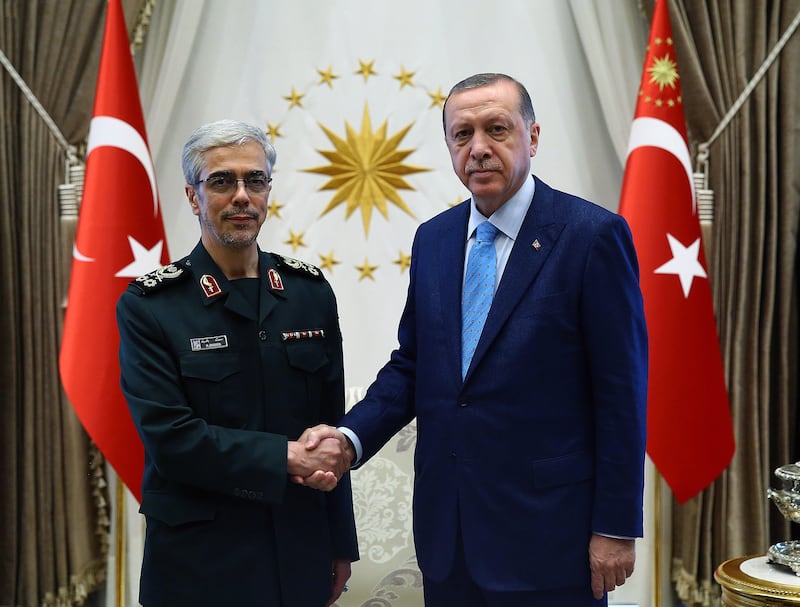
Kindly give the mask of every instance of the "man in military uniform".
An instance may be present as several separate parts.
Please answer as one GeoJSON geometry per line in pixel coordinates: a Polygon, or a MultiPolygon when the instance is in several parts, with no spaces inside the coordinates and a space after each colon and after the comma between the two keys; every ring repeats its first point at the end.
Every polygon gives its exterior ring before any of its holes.
{"type": "Polygon", "coordinates": [[[335,602],[350,575],[350,563],[358,558],[350,483],[343,469],[339,441],[329,440],[321,452],[309,451],[295,440],[305,428],[318,423],[336,423],[345,411],[342,346],[335,295],[317,267],[259,250],[256,239],[267,214],[272,169],[277,155],[261,128],[228,120],[205,125],[193,133],[182,151],[186,195],[201,227],[201,241],[187,257],[132,281],[117,303],[122,388],[146,452],[141,511],[146,517],[147,526],[139,596],[144,607],[193,607],[229,605],[321,606],[335,602]],[[290,482],[290,477],[310,477],[308,484],[330,491],[324,492],[290,482]]]}

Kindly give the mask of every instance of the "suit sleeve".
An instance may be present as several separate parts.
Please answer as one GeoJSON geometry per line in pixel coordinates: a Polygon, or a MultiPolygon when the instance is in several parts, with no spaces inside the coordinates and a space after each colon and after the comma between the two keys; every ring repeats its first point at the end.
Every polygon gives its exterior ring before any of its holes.
{"type": "Polygon", "coordinates": [[[596,478],[592,517],[593,532],[615,536],[640,537],[643,532],[643,468],[646,432],[646,409],[648,364],[647,335],[637,258],[628,226],[621,216],[611,215],[608,221],[602,222],[591,246],[583,279],[582,320],[588,353],[594,415],[595,463],[596,478]]]}
{"type": "Polygon", "coordinates": [[[410,270],[410,280],[406,303],[399,322],[398,335],[399,347],[391,354],[390,359],[378,373],[375,380],[369,388],[364,399],[351,408],[339,425],[350,429],[359,437],[363,450],[359,467],[376,454],[391,437],[413,420],[416,414],[414,403],[415,391],[417,337],[416,330],[415,277],[420,248],[419,243],[420,233],[419,229],[412,245],[412,260],[410,270]]]}

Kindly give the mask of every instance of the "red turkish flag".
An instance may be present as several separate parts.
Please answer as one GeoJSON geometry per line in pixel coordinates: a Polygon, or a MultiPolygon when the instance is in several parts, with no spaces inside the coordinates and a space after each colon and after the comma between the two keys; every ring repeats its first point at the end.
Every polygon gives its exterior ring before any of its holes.
{"type": "Polygon", "coordinates": [[[649,337],[648,454],[681,504],[708,486],[729,464],[735,448],[732,423],[694,192],[678,69],[666,0],[657,0],[655,7],[637,106],[631,133],[619,210],[629,223],[638,255],[649,337]]]}
{"type": "Polygon", "coordinates": [[[119,338],[115,318],[116,301],[131,279],[153,270],[169,261],[152,160],[150,155],[126,26],[120,0],[109,0],[94,110],[88,140],[85,182],[75,244],[60,358],[60,371],[64,389],[85,429],[122,480],[140,501],[143,466],[143,448],[121,391],[118,352],[119,338]]]}

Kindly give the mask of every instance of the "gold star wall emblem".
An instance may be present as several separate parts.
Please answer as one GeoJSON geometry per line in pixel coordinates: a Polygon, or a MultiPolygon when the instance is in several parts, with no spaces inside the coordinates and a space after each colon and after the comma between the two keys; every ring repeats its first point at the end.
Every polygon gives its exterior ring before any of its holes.
{"type": "Polygon", "coordinates": [[[333,88],[333,80],[334,80],[340,77],[333,73],[331,65],[329,65],[327,69],[323,70],[317,69],[317,73],[320,75],[320,79],[319,84],[327,84],[331,88],[333,88]]]}
{"type": "Polygon", "coordinates": [[[401,273],[403,273],[406,269],[410,267],[411,259],[411,255],[407,254],[400,250],[398,259],[394,260],[392,263],[399,266],[401,273]]]}
{"type": "Polygon", "coordinates": [[[402,163],[414,150],[399,150],[398,146],[414,123],[408,125],[388,138],[386,120],[376,131],[372,131],[368,105],[365,103],[360,134],[346,122],[346,140],[320,123],[320,127],[334,145],[335,150],[316,150],[329,161],[329,165],[303,169],[307,172],[327,175],[331,177],[319,190],[336,190],[336,192],[320,215],[324,215],[346,201],[346,218],[350,217],[356,209],[360,209],[365,232],[368,236],[373,207],[388,219],[387,200],[412,217],[413,213],[399,194],[397,190],[415,190],[402,176],[432,170],[427,168],[402,163]]]}
{"type": "Polygon", "coordinates": [[[295,233],[293,230],[288,231],[290,234],[288,239],[283,243],[290,245],[292,248],[293,252],[296,252],[299,247],[307,247],[307,244],[303,240],[304,232],[295,233]]]}
{"type": "Polygon", "coordinates": [[[429,90],[428,95],[432,99],[429,109],[437,106],[442,109],[447,96],[443,94],[440,86],[436,91],[430,92],[429,90]]]}
{"type": "Polygon", "coordinates": [[[283,97],[285,100],[289,101],[289,109],[296,107],[303,107],[302,100],[305,94],[297,92],[293,86],[292,88],[291,94],[283,97]]]}
{"type": "Polygon", "coordinates": [[[280,124],[267,123],[267,128],[265,131],[269,137],[271,142],[275,142],[274,141],[276,137],[284,137],[280,131],[280,124]]]}
{"type": "Polygon", "coordinates": [[[365,257],[364,263],[360,266],[356,266],[356,269],[360,272],[359,281],[361,281],[366,278],[369,278],[374,281],[374,271],[378,268],[377,264],[376,266],[370,265],[368,259],[365,257]]]}
{"type": "Polygon", "coordinates": [[[334,266],[340,264],[341,262],[335,259],[333,249],[326,255],[318,254],[320,260],[319,267],[328,270],[329,272],[333,272],[334,266]]]}
{"type": "Polygon", "coordinates": [[[274,198],[270,200],[268,210],[268,216],[277,218],[281,218],[280,210],[286,205],[281,204],[274,198]]]}
{"type": "Polygon", "coordinates": [[[368,78],[373,75],[379,75],[373,70],[374,60],[367,62],[359,59],[359,69],[354,73],[361,74],[365,82],[367,82],[368,78]]]}
{"type": "Polygon", "coordinates": [[[434,112],[438,121],[446,96],[435,82],[425,82],[423,74],[394,61],[377,71],[375,59],[364,60],[357,55],[335,69],[332,63],[325,66],[323,58],[295,83],[286,82],[275,93],[265,130],[271,141],[281,140],[289,150],[297,140],[305,143],[305,151],[316,150],[324,159],[318,167],[303,154],[284,154],[280,166],[283,171],[318,174],[303,178],[303,187],[296,189],[290,173],[284,197],[277,188],[269,200],[268,216],[274,220],[266,226],[275,244],[282,242],[286,254],[302,256],[301,248],[309,258],[319,258],[319,266],[328,274],[337,273],[336,280],[389,280],[396,276],[392,270],[379,277],[376,271],[380,265],[394,264],[401,274],[410,269],[411,255],[401,250],[393,254],[381,240],[370,243],[368,237],[375,207],[387,221],[373,228],[373,233],[385,234],[384,227],[393,235],[394,223],[399,224],[398,236],[410,221],[389,208],[393,205],[413,220],[417,211],[414,192],[427,181],[413,174],[435,169],[406,163],[410,156],[419,151],[417,147],[401,149],[404,140],[414,135],[423,124],[413,114],[405,120],[391,117],[399,115],[389,106],[380,105],[381,116],[371,96],[377,94],[374,85],[387,84],[401,100],[403,112],[413,104],[424,121],[434,112]],[[351,106],[363,103],[361,128],[347,112],[344,118],[322,118],[318,113],[345,103],[351,106]],[[331,191],[321,205],[317,193],[313,208],[294,199],[312,179],[318,181],[318,192],[331,191]],[[358,209],[366,239],[359,238],[360,226],[338,224],[341,220],[348,221],[358,209]],[[336,245],[340,227],[349,235],[347,246],[336,245]],[[308,128],[313,114],[320,130],[311,137],[308,128]],[[330,143],[327,150],[324,144],[308,143],[324,134],[330,143]],[[318,232],[308,231],[319,222],[327,226],[318,232]],[[330,128],[329,120],[342,120],[344,125],[330,128]],[[373,131],[370,104],[379,127],[373,131]],[[305,234],[317,234],[306,245],[305,234]],[[280,90],[289,89],[291,93],[280,95],[280,90]],[[339,259],[331,247],[338,247],[339,259]],[[363,265],[355,265],[358,259],[364,259],[363,265]],[[339,225],[330,230],[331,221],[339,225]]]}
{"type": "Polygon", "coordinates": [[[416,72],[410,72],[406,70],[404,66],[401,66],[401,72],[393,77],[399,81],[401,90],[406,85],[414,87],[413,78],[416,72]]]}

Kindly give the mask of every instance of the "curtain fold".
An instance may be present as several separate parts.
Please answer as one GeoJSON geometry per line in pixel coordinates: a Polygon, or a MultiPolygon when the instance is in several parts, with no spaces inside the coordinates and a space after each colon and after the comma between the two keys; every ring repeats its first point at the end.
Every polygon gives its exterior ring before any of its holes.
{"type": "MultiPolygon", "coordinates": [[[[797,425],[798,315],[797,229],[800,212],[800,184],[798,180],[798,134],[800,119],[800,82],[796,67],[800,58],[800,35],[796,34],[725,130],[711,146],[708,179],[715,196],[714,221],[709,240],[705,243],[737,442],[736,452],[729,468],[709,489],[683,506],[673,503],[673,577],[679,597],[688,605],[718,605],[719,590],[713,580],[714,569],[729,558],[765,553],[771,543],[790,537],[789,525],[766,499],[766,488],[775,484],[773,469],[798,459],[797,425]]],[[[669,0],[682,83],[691,146],[707,141],[800,9],[800,0],[731,0],[716,2],[669,0]]]]}
{"type": "MultiPolygon", "coordinates": [[[[0,322],[4,348],[0,372],[4,398],[0,402],[4,424],[0,425],[0,474],[4,480],[0,498],[0,606],[81,605],[102,582],[105,570],[104,540],[108,525],[98,458],[61,390],[58,368],[59,342],[75,226],[59,218],[58,185],[64,181],[66,152],[4,68],[0,72],[0,255],[0,296],[6,304],[0,322]]],[[[0,23],[0,48],[69,142],[80,147],[87,133],[92,110],[106,2],[73,0],[23,2],[3,1],[0,23]]],[[[142,0],[126,2],[132,23],[142,0]]],[[[99,366],[103,361],[86,361],[99,366]]]]}

